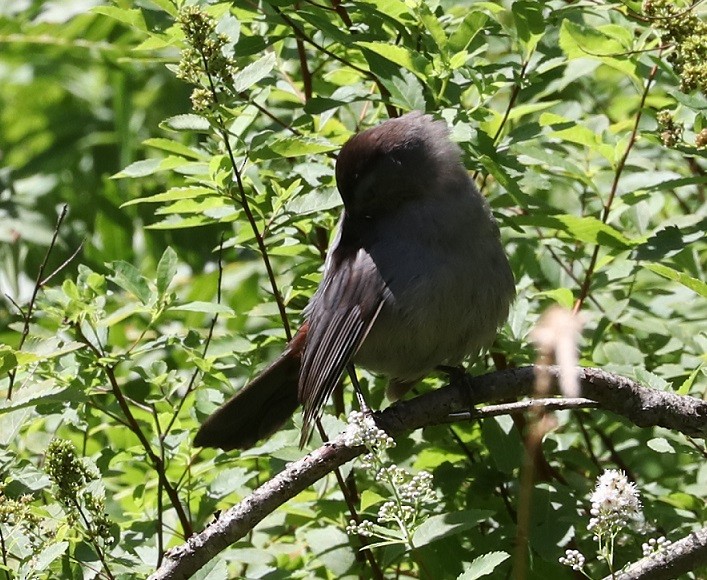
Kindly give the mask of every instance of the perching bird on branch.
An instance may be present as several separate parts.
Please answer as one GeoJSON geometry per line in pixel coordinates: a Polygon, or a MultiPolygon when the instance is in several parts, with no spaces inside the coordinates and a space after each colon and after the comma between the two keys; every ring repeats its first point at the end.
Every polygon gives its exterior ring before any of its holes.
{"type": "Polygon", "coordinates": [[[455,365],[493,340],[498,326],[506,319],[514,291],[513,276],[499,237],[499,230],[487,204],[460,161],[460,148],[450,140],[445,123],[414,111],[353,136],[343,147],[336,162],[336,179],[344,207],[337,234],[326,260],[322,282],[305,310],[305,322],[283,352],[270,366],[206,419],[195,439],[195,445],[228,449],[247,448],[278,430],[302,403],[304,411],[301,446],[308,440],[314,422],[350,362],[390,378],[388,395],[395,399],[439,365],[455,365]]]}

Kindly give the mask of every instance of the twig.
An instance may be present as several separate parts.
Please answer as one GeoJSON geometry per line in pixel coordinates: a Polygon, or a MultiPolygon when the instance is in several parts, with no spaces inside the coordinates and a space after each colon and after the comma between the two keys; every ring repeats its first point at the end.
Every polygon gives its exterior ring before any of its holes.
{"type": "Polygon", "coordinates": [[[45,278],[41,281],[40,285],[43,286],[47,284],[51,279],[71,262],[80,252],[83,248],[85,242],[85,238],[84,238],[73,253],[61,264],[51,273],[45,278]]]}
{"type": "MultiPolygon", "coordinates": [[[[366,450],[363,446],[352,448],[344,445],[344,435],[340,435],[300,460],[290,464],[281,472],[261,486],[200,533],[188,539],[185,544],[167,553],[162,567],[151,576],[151,580],[176,579],[187,578],[220,552],[245,535],[256,525],[281,505],[336,468],[351,460],[366,450]]],[[[629,379],[593,368],[577,368],[584,396],[597,402],[603,408],[622,415],[640,427],[660,426],[698,437],[707,437],[707,402],[695,398],[647,388],[629,379]]],[[[494,372],[478,377],[467,377],[466,388],[462,389],[455,383],[407,401],[397,403],[376,415],[378,423],[394,436],[411,430],[444,422],[450,414],[468,408],[469,401],[475,404],[523,396],[532,393],[535,369],[531,366],[494,372]]],[[[559,374],[557,367],[546,367],[554,381],[559,374]]]]}
{"type": "Polygon", "coordinates": [[[180,501],[176,488],[172,486],[167,477],[165,465],[160,456],[155,453],[150,443],[133,414],[116,378],[113,366],[98,363],[104,354],[86,338],[79,326],[75,325],[75,330],[84,344],[94,353],[97,362],[104,372],[115,397],[132,433],[138,438],[147,456],[151,461],[160,481],[164,487],[181,524],[185,536],[191,536],[194,532],[190,521],[180,501]]]}
{"type": "MultiPolygon", "coordinates": [[[[45,269],[47,265],[49,257],[55,245],[60,228],[67,214],[68,205],[64,204],[56,222],[53,234],[51,240],[39,269],[36,280],[30,300],[28,304],[27,312],[23,315],[24,323],[22,332],[17,350],[21,349],[29,333],[29,328],[33,311],[38,293],[41,287],[45,269]]],[[[9,384],[8,388],[7,399],[11,399],[17,370],[13,368],[9,373],[9,384]]]]}
{"type": "Polygon", "coordinates": [[[360,73],[371,80],[375,83],[381,95],[384,99],[383,103],[389,116],[393,118],[399,115],[393,106],[388,101],[390,94],[374,73],[369,70],[364,69],[350,62],[316,42],[311,38],[290,18],[286,15],[276,6],[271,7],[280,17],[284,21],[291,27],[296,37],[313,46],[315,49],[350,68],[360,73]]]}
{"type": "MultiPolygon", "coordinates": [[[[261,234],[247,198],[241,176],[229,138],[230,134],[220,113],[216,112],[215,117],[218,124],[218,131],[224,143],[235,177],[240,199],[240,203],[255,238],[257,246],[266,269],[272,292],[278,308],[287,340],[291,340],[292,335],[283,299],[280,293],[264,240],[261,234]]],[[[212,76],[209,69],[207,57],[201,52],[203,69],[208,81],[214,103],[218,104],[218,93],[212,76]]]]}
{"type": "MultiPolygon", "coordinates": [[[[354,504],[354,500],[348,485],[344,479],[340,469],[338,467],[334,469],[334,473],[352,518],[358,526],[361,522],[361,520],[354,504]]],[[[379,580],[383,580],[384,576],[372,550],[367,549],[369,542],[361,534],[357,534],[361,546],[361,550],[364,556],[368,561],[373,577],[379,580]]],[[[323,441],[329,440],[328,439],[320,420],[316,420],[316,426],[323,441]]]]}
{"type": "Polygon", "coordinates": [[[702,528],[671,544],[668,549],[661,550],[632,564],[623,571],[614,575],[615,580],[671,580],[707,564],[707,528],[702,528]]]}
{"type": "MultiPolygon", "coordinates": [[[[642,94],[632,131],[625,150],[617,166],[608,199],[604,205],[601,218],[602,223],[607,223],[613,202],[615,198],[621,176],[629,155],[636,141],[641,118],[650,87],[657,73],[658,65],[655,63],[650,72],[642,94]]],[[[589,293],[594,271],[599,255],[600,245],[596,243],[581,286],[579,295],[572,310],[576,313],[580,310],[589,293]]],[[[663,51],[662,47],[657,57],[660,58],[663,51]]]]}

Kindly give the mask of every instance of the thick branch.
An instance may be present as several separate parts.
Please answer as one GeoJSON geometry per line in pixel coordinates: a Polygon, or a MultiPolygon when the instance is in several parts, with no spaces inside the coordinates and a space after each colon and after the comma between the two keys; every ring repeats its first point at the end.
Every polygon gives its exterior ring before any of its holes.
{"type": "MultiPolygon", "coordinates": [[[[281,505],[327,474],[363,452],[363,447],[352,448],[345,446],[342,434],[325,444],[302,459],[289,465],[285,470],[261,486],[200,533],[188,539],[186,543],[168,553],[162,566],[151,576],[151,580],[187,578],[221,551],[245,535],[257,524],[281,505]]],[[[578,370],[584,397],[596,401],[603,408],[623,416],[641,427],[660,426],[697,437],[705,437],[707,433],[707,402],[694,398],[646,388],[631,380],[596,369],[582,368],[578,370]]],[[[408,401],[398,403],[375,415],[377,420],[392,436],[422,427],[449,421],[449,414],[470,409],[473,404],[517,398],[531,394],[535,379],[534,366],[496,372],[478,377],[467,377],[464,386],[447,386],[408,401]]],[[[557,367],[549,367],[549,372],[555,378],[558,374],[557,367]]],[[[586,405],[586,401],[577,401],[578,406],[586,405]]],[[[533,405],[532,401],[527,401],[528,408],[533,405]]]]}
{"type": "Polygon", "coordinates": [[[707,565],[707,528],[703,528],[673,543],[666,549],[661,550],[653,555],[643,558],[615,576],[615,580],[670,580],[691,571],[696,571],[698,567],[707,565]]]}

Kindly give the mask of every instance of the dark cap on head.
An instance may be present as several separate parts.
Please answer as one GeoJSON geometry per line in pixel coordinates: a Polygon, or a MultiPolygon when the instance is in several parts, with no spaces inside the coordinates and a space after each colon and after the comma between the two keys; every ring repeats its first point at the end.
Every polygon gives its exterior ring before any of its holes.
{"type": "Polygon", "coordinates": [[[355,135],[342,148],[336,163],[336,178],[339,191],[347,207],[369,203],[383,193],[387,196],[402,194],[409,196],[429,187],[442,171],[460,169],[459,148],[450,141],[446,124],[418,111],[413,111],[355,135]]]}

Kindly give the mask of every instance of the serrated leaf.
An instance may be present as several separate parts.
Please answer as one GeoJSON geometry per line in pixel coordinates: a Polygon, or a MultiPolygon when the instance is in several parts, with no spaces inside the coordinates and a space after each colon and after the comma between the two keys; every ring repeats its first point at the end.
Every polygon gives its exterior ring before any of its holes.
{"type": "Polygon", "coordinates": [[[160,295],[164,295],[169,285],[176,274],[178,257],[176,253],[169,245],[163,253],[157,266],[156,277],[156,284],[157,290],[160,295]]]}
{"type": "Polygon", "coordinates": [[[234,75],[233,81],[236,92],[242,92],[254,85],[267,76],[272,70],[275,64],[275,55],[269,52],[256,61],[248,65],[234,75]]]}
{"type": "Polygon", "coordinates": [[[448,536],[460,533],[474,526],[480,521],[487,519],[494,512],[487,510],[480,510],[472,509],[431,516],[423,522],[415,532],[413,536],[413,544],[418,548],[448,536]]]}
{"type": "Polygon", "coordinates": [[[45,380],[22,388],[18,390],[11,400],[3,402],[0,406],[0,415],[28,407],[35,407],[40,404],[46,404],[54,402],[67,401],[79,401],[85,399],[84,394],[76,389],[70,389],[65,386],[59,386],[51,380],[45,380]]]}
{"type": "Polygon", "coordinates": [[[497,552],[491,552],[476,558],[466,570],[462,574],[457,577],[457,580],[473,580],[490,574],[494,571],[496,567],[510,557],[508,553],[501,551],[497,552]]]}
{"type": "Polygon", "coordinates": [[[669,267],[662,264],[641,264],[647,269],[663,277],[677,282],[692,290],[703,297],[707,297],[707,284],[682,272],[679,272],[669,267]]]}
{"type": "Polygon", "coordinates": [[[116,261],[110,264],[113,274],[109,276],[109,279],[128,292],[135,296],[142,304],[147,305],[153,296],[148,282],[134,265],[124,261],[116,261]]]}
{"type": "Polygon", "coordinates": [[[425,110],[425,102],[422,85],[417,77],[413,74],[405,70],[401,70],[399,76],[397,75],[389,79],[381,79],[381,81],[390,93],[391,99],[394,104],[401,107],[406,110],[425,110]]]}

